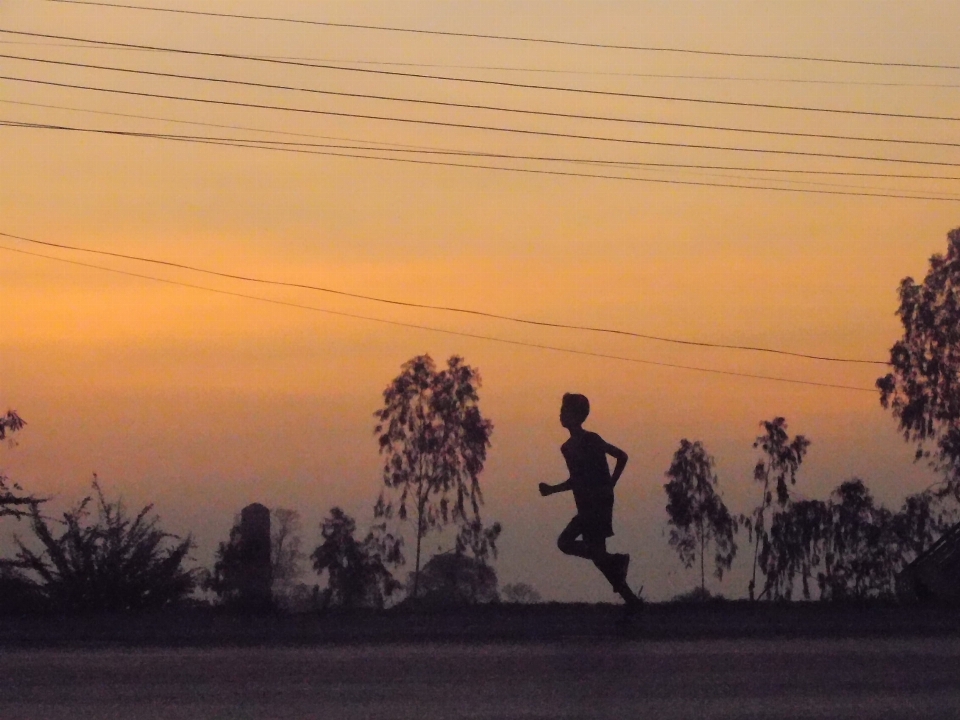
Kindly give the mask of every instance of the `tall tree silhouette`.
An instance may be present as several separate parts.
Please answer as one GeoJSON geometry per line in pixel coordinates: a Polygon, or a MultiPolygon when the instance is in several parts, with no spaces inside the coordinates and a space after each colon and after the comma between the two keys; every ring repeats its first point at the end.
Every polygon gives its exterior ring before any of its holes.
{"type": "Polygon", "coordinates": [[[478,478],[484,466],[493,425],[480,414],[479,402],[480,373],[458,356],[450,357],[444,370],[437,370],[429,354],[413,357],[403,365],[400,373],[383,392],[384,406],[374,414],[378,421],[375,431],[384,460],[383,477],[385,488],[375,505],[375,517],[389,519],[395,514],[402,521],[411,515],[415,527],[416,547],[413,594],[418,592],[422,541],[426,533],[452,522],[460,527],[462,541],[483,540],[482,523],[478,526],[483,498],[478,478]],[[395,496],[388,500],[386,490],[395,496]]]}
{"type": "Polygon", "coordinates": [[[881,404],[891,410],[906,441],[916,444],[916,459],[926,457],[946,474],[944,491],[960,502],[960,227],[949,232],[946,255],[936,254],[931,257],[929,270],[921,285],[908,276],[900,282],[898,315],[903,326],[903,335],[890,350],[891,372],[877,380],[881,404]]]}
{"type": "Polygon", "coordinates": [[[833,491],[829,506],[831,515],[830,530],[826,537],[824,557],[824,571],[819,578],[822,598],[838,600],[888,595],[892,593],[897,563],[898,549],[892,521],[892,512],[877,504],[861,478],[851,478],[833,491]]]}
{"type": "Polygon", "coordinates": [[[760,564],[766,576],[764,592],[768,592],[772,599],[792,599],[795,579],[801,577],[803,599],[810,599],[811,578],[820,578],[816,573],[823,563],[827,538],[832,528],[831,504],[818,500],[790,501],[786,507],[773,515],[766,541],[760,553],[760,564]]]}
{"type": "Polygon", "coordinates": [[[752,575],[748,588],[750,600],[755,599],[756,579],[758,560],[764,569],[776,564],[776,559],[770,552],[775,549],[771,544],[765,516],[768,509],[774,506],[774,488],[776,493],[776,507],[781,511],[786,508],[790,500],[789,485],[795,484],[797,472],[810,444],[809,440],[799,434],[791,441],[787,432],[787,423],[783,417],[777,417],[772,420],[759,423],[764,430],[764,434],[757,437],[752,447],[761,450],[762,454],[754,469],[754,480],[762,485],[761,502],[748,517],[742,519],[755,546],[752,575]]]}
{"type": "Polygon", "coordinates": [[[737,530],[737,521],[730,513],[717,491],[719,481],[714,469],[714,461],[700,441],[691,442],[683,438],[666,473],[669,480],[664,486],[668,498],[667,509],[671,529],[669,543],[674,547],[685,567],[690,568],[698,557],[700,562],[701,594],[706,598],[705,577],[705,558],[708,545],[716,546],[713,561],[715,575],[721,580],[724,571],[729,569],[738,549],[733,537],[737,530]]]}

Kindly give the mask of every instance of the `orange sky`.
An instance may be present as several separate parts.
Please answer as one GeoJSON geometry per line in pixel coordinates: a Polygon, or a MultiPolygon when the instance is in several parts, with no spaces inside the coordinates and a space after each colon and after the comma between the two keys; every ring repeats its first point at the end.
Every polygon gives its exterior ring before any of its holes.
{"type": "MultiPolygon", "coordinates": [[[[615,548],[636,554],[631,577],[653,598],[669,597],[693,584],[662,538],[664,471],[681,437],[703,440],[716,457],[727,502],[738,512],[751,508],[752,443],[759,421],[780,414],[815,443],[801,472],[800,492],[819,497],[855,473],[890,505],[930,482],[873,394],[713,375],[496,343],[228,297],[0,251],[0,409],[15,408],[28,422],[17,447],[0,449],[0,467],[31,489],[71,503],[85,492],[92,472],[132,504],[155,501],[168,527],[196,533],[204,563],[242,505],[252,501],[301,510],[311,546],[316,522],[334,504],[366,520],[380,481],[372,416],[384,387],[411,355],[460,353],[484,375],[481,407],[496,425],[485,474],[486,517],[504,520],[501,580],[533,582],[550,599],[608,599],[599,574],[556,552],[553,540],[573,510],[569,497],[539,498],[536,482],[563,480],[557,407],[563,391],[585,392],[595,408],[588,425],[632,455],[618,492],[615,548]]],[[[402,164],[0,127],[0,232],[405,300],[691,339],[881,359],[897,336],[896,286],[904,275],[920,276],[960,217],[960,203],[815,195],[583,179],[402,164]]],[[[960,71],[894,69],[585,49],[166,15],[15,0],[0,11],[0,28],[266,56],[436,65],[390,69],[652,94],[960,117],[960,71]],[[778,82],[640,77],[637,73],[778,78],[778,82]],[[467,69],[465,65],[552,69],[554,73],[467,69]]],[[[953,33],[960,20],[956,3],[567,3],[273,3],[272,16],[616,43],[959,65],[953,33]]],[[[250,136],[244,131],[77,112],[76,108],[377,142],[506,153],[574,155],[599,159],[959,175],[950,168],[685,150],[462,130],[118,96],[0,80],[0,118],[10,120],[155,132],[250,136]]],[[[489,88],[146,53],[13,44],[40,41],[0,35],[0,53],[364,93],[675,122],[958,142],[957,123],[840,116],[489,88]]],[[[3,75],[197,97],[649,140],[886,156],[960,163],[957,149],[756,137],[736,133],[527,117],[138,77],[1,59],[3,75]]],[[[882,368],[820,363],[543,329],[241,283],[0,240],[0,245],[345,313],[667,363],[870,387],[882,368]]],[[[958,194],[957,183],[834,176],[812,181],[929,194],[958,194]]],[[[615,170],[638,177],[744,184],[742,171],[615,170]]],[[[164,6],[263,14],[262,3],[197,1],[164,6]]],[[[737,596],[745,585],[736,573],[722,591],[737,596]]]]}

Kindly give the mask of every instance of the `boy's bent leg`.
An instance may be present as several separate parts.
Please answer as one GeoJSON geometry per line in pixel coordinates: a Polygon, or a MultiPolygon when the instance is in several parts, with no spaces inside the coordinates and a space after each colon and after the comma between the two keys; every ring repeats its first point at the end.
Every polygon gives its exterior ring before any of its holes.
{"type": "Polygon", "coordinates": [[[590,548],[586,542],[576,539],[583,534],[583,523],[580,516],[575,516],[561,533],[557,541],[558,548],[565,554],[588,559],[594,559],[595,555],[594,551],[590,548]]]}

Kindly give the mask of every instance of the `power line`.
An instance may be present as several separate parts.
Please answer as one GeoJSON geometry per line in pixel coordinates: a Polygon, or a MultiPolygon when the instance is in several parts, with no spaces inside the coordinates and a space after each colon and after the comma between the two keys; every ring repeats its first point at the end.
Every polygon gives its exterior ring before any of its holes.
{"type": "MultiPolygon", "coordinates": [[[[892,193],[871,193],[783,187],[700,182],[695,181],[581,173],[562,171],[450,162],[358,154],[253,144],[259,142],[253,140],[225,141],[167,134],[84,128],[0,120],[0,126],[34,129],[95,133],[108,135],[168,140],[242,148],[326,156],[385,161],[421,165],[490,170],[542,175],[626,181],[684,186],[710,187],[860,197],[917,200],[945,202],[960,202],[959,198],[924,195],[908,195],[892,193]]],[[[377,149],[382,152],[389,152],[389,148],[377,149]]]]}
{"type": "Polygon", "coordinates": [[[960,167],[960,163],[954,163],[896,158],[801,151],[749,148],[688,143],[676,143],[571,133],[542,131],[467,123],[462,123],[345,112],[222,100],[117,89],[0,75],[0,80],[5,80],[63,88],[76,89],[124,95],[237,107],[274,110],[297,113],[404,123],[454,128],[501,132],[559,138],[598,141],[662,147],[672,147],[808,157],[816,157],[925,165],[948,167],[960,167]]]}
{"type": "Polygon", "coordinates": [[[198,56],[242,60],[291,66],[359,73],[495,86],[614,97],[754,108],[893,118],[944,121],[960,121],[960,117],[894,113],[887,112],[771,104],[623,92],[522,83],[499,80],[457,77],[351,67],[336,65],[274,59],[245,55],[194,50],[81,38],[69,36],[0,29],[0,34],[7,34],[65,40],[117,47],[134,48],[198,56]]]}
{"type": "Polygon", "coordinates": [[[743,58],[783,60],[888,67],[897,67],[958,70],[960,66],[918,63],[866,61],[849,59],[752,53],[745,53],[669,47],[643,46],[596,43],[517,36],[416,29],[353,23],[339,23],[277,17],[248,15],[99,2],[91,0],[46,0],[52,2],[135,10],[141,10],[189,15],[278,22],[320,26],[467,38],[537,43],[588,48],[691,54],[698,55],[743,58]]]}
{"type": "Polygon", "coordinates": [[[532,116],[621,123],[775,136],[914,145],[946,147],[960,147],[960,143],[876,137],[782,131],[629,118],[534,110],[481,104],[431,100],[374,94],[324,90],[320,89],[165,72],[56,60],[27,57],[0,53],[1,58],[55,65],[176,79],[209,82],[247,87],[298,92],[328,96],[396,102],[451,108],[501,112],[532,116]]]}
{"type": "Polygon", "coordinates": [[[394,326],[410,328],[505,344],[634,363],[729,376],[827,388],[874,393],[874,388],[811,381],[690,366],[580,350],[543,344],[511,340],[496,337],[450,330],[325,309],[307,305],[219,289],[146,275],[7,247],[0,245],[0,249],[68,264],[95,269],[138,278],[230,296],[254,300],[281,306],[298,308],[331,315],[371,321],[394,326]]]}
{"type": "MultiPolygon", "coordinates": [[[[600,160],[433,149],[418,147],[377,147],[323,143],[289,142],[267,139],[217,137],[76,127],[0,119],[0,126],[93,133],[129,137],[191,142],[230,147],[295,152],[328,156],[355,157],[341,153],[332,153],[328,150],[349,150],[441,156],[488,158],[545,162],[556,162],[637,170],[644,169],[658,170],[711,169],[706,167],[600,160]],[[299,150],[298,148],[326,148],[324,151],[299,150]]],[[[520,168],[437,162],[432,164],[481,169],[493,169],[523,172],[534,172],[600,179],[612,179],[648,182],[675,182],[667,180],[637,177],[527,170],[520,168]]],[[[874,193],[848,193],[855,196],[960,201],[958,197],[943,192],[927,191],[929,195],[881,195],[874,193]]],[[[833,187],[885,191],[890,189],[880,187],[773,178],[775,182],[823,187],[833,187]]],[[[680,184],[688,184],[735,188],[819,192],[803,188],[791,188],[704,183],[687,183],[675,181],[680,184]]],[[[754,181],[764,179],[753,176],[705,173],[701,176],[754,181]]],[[[899,177],[927,179],[952,179],[939,176],[928,177],[907,175],[899,177]]],[[[400,159],[389,156],[355,156],[371,159],[400,159]]],[[[895,175],[877,175],[881,177],[898,177],[895,175]]],[[[732,168],[719,167],[713,169],[728,170],[732,168]]]]}
{"type": "MultiPolygon", "coordinates": [[[[305,137],[317,139],[339,140],[349,142],[362,142],[371,145],[389,146],[395,148],[422,149],[426,151],[438,149],[433,147],[401,144],[372,140],[359,140],[355,138],[278,130],[231,124],[223,124],[177,119],[167,117],[115,112],[50,104],[0,99],[0,103],[86,113],[118,117],[148,120],[170,123],[209,127],[297,137],[305,137]]],[[[960,179],[937,176],[926,177],[922,176],[906,175],[912,177],[923,179],[960,179]]],[[[835,174],[823,172],[818,174],[835,174]]]]}
{"type": "MultiPolygon", "coordinates": [[[[0,103],[146,120],[272,134],[388,146],[383,149],[393,152],[407,152],[536,161],[564,162],[597,165],[672,169],[709,170],[773,173],[800,175],[818,175],[927,180],[960,180],[960,176],[925,175],[775,168],[739,166],[646,162],[640,161],[612,160],[536,155],[523,155],[448,149],[433,146],[406,145],[372,140],[286,131],[240,125],[224,124],[185,120],[159,116],[115,112],[67,106],[0,99],[0,103]]],[[[374,148],[302,143],[307,146],[353,149],[380,149],[374,148]]]]}
{"type": "Polygon", "coordinates": [[[767,353],[821,361],[881,365],[890,365],[884,361],[844,358],[801,353],[769,348],[678,339],[602,327],[586,326],[536,320],[476,310],[388,299],[319,286],[223,272],[180,263],[139,256],[32,239],[0,231],[1,236],[48,247],[99,255],[175,268],[229,279],[268,285],[308,290],[390,305],[463,314],[535,326],[610,334],[688,346],[767,353]]]}
{"type": "MultiPolygon", "coordinates": [[[[325,58],[293,56],[258,55],[255,59],[294,60],[321,63],[338,63],[364,65],[433,68],[487,71],[573,75],[604,77],[619,77],[742,82],[885,87],[960,88],[960,84],[952,83],[900,82],[878,81],[838,80],[802,78],[723,75],[696,75],[677,73],[654,73],[602,71],[492,65],[472,65],[441,63],[424,63],[381,60],[362,60],[347,58],[325,58]]],[[[0,44],[51,48],[58,47],[75,49],[98,50],[111,49],[98,46],[73,43],[26,42],[0,40],[0,44]]],[[[135,48],[112,48],[118,50],[151,51],[135,48]]]]}

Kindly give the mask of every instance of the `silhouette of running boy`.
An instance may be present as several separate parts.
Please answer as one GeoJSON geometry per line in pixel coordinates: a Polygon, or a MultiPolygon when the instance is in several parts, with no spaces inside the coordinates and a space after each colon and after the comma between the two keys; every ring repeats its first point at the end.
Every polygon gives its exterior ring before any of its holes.
{"type": "Polygon", "coordinates": [[[631,610],[637,610],[642,602],[627,585],[626,579],[630,558],[628,554],[609,554],[606,548],[606,538],[613,536],[612,517],[614,498],[614,488],[626,465],[628,457],[624,451],[604,441],[597,433],[586,431],[582,426],[589,413],[589,401],[584,395],[567,393],[563,396],[560,414],[560,424],[570,432],[570,438],[560,447],[569,471],[569,480],[555,485],[540,482],[539,489],[542,496],[572,490],[577,510],[577,514],[558,537],[557,545],[563,553],[592,560],[631,610]],[[606,458],[608,454],[617,460],[612,476],[606,458]]]}

